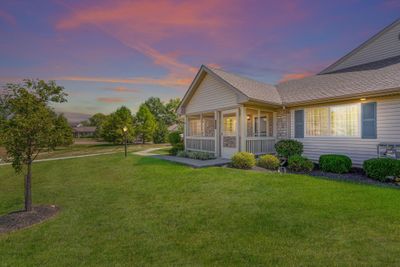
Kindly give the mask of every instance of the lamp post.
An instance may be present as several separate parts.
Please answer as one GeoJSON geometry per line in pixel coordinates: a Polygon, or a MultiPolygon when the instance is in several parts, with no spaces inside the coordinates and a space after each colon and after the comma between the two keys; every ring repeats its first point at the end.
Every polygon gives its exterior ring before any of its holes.
{"type": "Polygon", "coordinates": [[[125,125],[123,129],[124,135],[124,137],[125,141],[124,139],[125,147],[125,157],[127,157],[127,133],[128,129],[125,125]]]}

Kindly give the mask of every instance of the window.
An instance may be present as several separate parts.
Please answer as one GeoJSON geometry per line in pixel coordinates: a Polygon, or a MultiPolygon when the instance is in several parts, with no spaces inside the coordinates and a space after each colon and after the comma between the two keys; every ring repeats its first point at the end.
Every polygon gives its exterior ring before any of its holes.
{"type": "Polygon", "coordinates": [[[306,124],[306,136],[332,136],[355,137],[360,136],[360,104],[352,104],[350,105],[343,105],[339,106],[325,107],[309,108],[305,110],[306,112],[305,118],[306,124]]]}
{"type": "Polygon", "coordinates": [[[359,127],[360,123],[360,105],[347,105],[343,106],[332,107],[330,110],[330,132],[332,136],[344,136],[355,137],[360,135],[359,127]]]}
{"type": "Polygon", "coordinates": [[[329,108],[324,107],[322,108],[311,108],[306,110],[306,135],[309,136],[328,136],[329,134],[329,108]]]}

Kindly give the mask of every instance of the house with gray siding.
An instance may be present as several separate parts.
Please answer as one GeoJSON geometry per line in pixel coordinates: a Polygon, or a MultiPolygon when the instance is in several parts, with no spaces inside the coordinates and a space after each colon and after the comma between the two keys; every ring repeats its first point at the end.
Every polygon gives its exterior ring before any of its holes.
{"type": "Polygon", "coordinates": [[[186,150],[211,152],[220,157],[229,158],[237,151],[247,151],[257,155],[270,153],[274,153],[274,144],[281,139],[296,139],[304,144],[304,155],[315,161],[323,154],[341,154],[349,156],[355,166],[361,166],[364,160],[377,157],[377,145],[381,143],[400,144],[400,20],[397,20],[361,45],[319,73],[305,78],[287,81],[272,85],[257,81],[219,69],[206,66],[201,67],[181,102],[178,112],[185,117],[185,128],[184,137],[186,150]]]}

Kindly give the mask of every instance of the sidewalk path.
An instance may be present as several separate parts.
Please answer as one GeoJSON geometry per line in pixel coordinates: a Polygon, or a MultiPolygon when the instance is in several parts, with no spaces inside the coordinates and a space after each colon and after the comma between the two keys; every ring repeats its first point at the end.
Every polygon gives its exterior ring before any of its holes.
{"type": "MultiPolygon", "coordinates": [[[[117,153],[122,153],[119,151],[117,152],[108,152],[92,154],[82,155],[71,156],[55,158],[42,159],[36,160],[33,163],[39,162],[52,161],[68,159],[80,158],[96,156],[103,155],[105,155],[117,153]]],[[[0,163],[0,166],[9,165],[11,165],[11,163],[0,163]]]]}
{"type": "Polygon", "coordinates": [[[152,156],[159,155],[159,153],[151,153],[151,152],[161,149],[166,148],[168,147],[160,147],[156,148],[152,148],[141,151],[135,152],[133,154],[141,156],[152,156]]]}

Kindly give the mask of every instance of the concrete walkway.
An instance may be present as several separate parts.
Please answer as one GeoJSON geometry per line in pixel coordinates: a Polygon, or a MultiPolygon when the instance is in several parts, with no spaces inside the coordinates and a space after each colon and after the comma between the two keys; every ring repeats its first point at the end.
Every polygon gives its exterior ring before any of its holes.
{"type": "Polygon", "coordinates": [[[151,153],[157,150],[159,150],[165,148],[169,148],[167,147],[158,147],[156,148],[150,148],[142,151],[134,152],[133,153],[133,154],[141,156],[151,156],[160,155],[157,153],[151,153]]]}
{"type": "Polygon", "coordinates": [[[200,160],[188,158],[172,156],[164,155],[154,155],[152,157],[169,161],[182,164],[196,168],[210,167],[213,166],[222,166],[227,164],[231,161],[228,159],[219,158],[210,160],[200,160]]]}
{"type": "MultiPolygon", "coordinates": [[[[122,153],[120,152],[106,152],[102,153],[90,154],[84,155],[80,155],[72,156],[62,157],[54,158],[42,159],[36,160],[32,163],[41,162],[52,161],[68,159],[80,158],[96,156],[103,155],[113,154],[118,153],[122,153]]],[[[11,165],[11,163],[0,163],[0,166],[9,165],[11,165]]]]}

